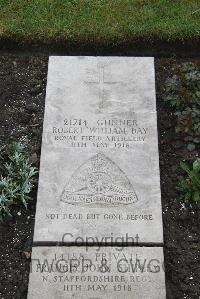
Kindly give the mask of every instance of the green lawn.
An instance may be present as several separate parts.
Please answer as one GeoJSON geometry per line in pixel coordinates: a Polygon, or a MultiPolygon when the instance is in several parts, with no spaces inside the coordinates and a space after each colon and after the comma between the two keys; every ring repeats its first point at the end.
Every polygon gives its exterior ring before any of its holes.
{"type": "Polygon", "coordinates": [[[151,38],[167,39],[171,40],[176,39],[197,39],[200,35],[200,0],[0,0],[0,37],[35,40],[73,40],[120,41],[139,38],[151,38]]]}

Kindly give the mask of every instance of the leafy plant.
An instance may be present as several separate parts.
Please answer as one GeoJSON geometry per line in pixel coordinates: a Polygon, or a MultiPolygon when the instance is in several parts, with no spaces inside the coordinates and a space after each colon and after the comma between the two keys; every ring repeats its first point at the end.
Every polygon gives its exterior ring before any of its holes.
{"type": "Polygon", "coordinates": [[[31,166],[31,165],[28,161],[28,153],[27,148],[22,144],[16,142],[0,148],[0,202],[0,219],[2,220],[5,215],[10,215],[10,210],[12,206],[18,203],[22,203],[27,208],[27,204],[30,199],[28,195],[31,191],[33,186],[33,180],[34,176],[37,172],[35,167],[31,166]]]}
{"type": "Polygon", "coordinates": [[[200,71],[197,65],[193,63],[189,62],[187,63],[183,63],[174,69],[176,74],[167,80],[165,89],[167,94],[165,100],[170,102],[171,106],[175,109],[175,114],[177,118],[176,132],[186,134],[185,141],[189,141],[188,149],[191,150],[200,145],[200,141],[198,137],[200,134],[200,71]],[[190,140],[186,137],[191,136],[190,140]]]}
{"type": "Polygon", "coordinates": [[[190,168],[187,163],[183,162],[180,163],[182,169],[186,172],[186,176],[183,179],[178,185],[177,188],[180,192],[181,196],[181,200],[182,199],[186,201],[192,200],[196,202],[199,201],[200,201],[200,159],[197,159],[193,164],[192,171],[190,168]]]}

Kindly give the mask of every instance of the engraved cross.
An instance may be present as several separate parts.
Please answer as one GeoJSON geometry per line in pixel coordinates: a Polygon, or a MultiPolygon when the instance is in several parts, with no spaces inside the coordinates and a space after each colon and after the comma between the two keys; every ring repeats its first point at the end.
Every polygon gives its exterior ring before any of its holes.
{"type": "Polygon", "coordinates": [[[105,98],[105,92],[104,87],[107,83],[107,85],[114,84],[116,84],[120,82],[110,81],[106,81],[105,78],[105,66],[99,66],[98,71],[98,76],[99,76],[97,81],[92,81],[94,80],[88,81],[84,81],[85,83],[90,84],[97,84],[98,87],[99,85],[99,98],[102,99],[103,102],[105,98]]]}

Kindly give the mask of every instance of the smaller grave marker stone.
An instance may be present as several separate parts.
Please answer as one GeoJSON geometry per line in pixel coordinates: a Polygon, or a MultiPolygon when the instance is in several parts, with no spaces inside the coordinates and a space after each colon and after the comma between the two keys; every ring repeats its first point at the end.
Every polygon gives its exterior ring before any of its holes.
{"type": "Polygon", "coordinates": [[[53,299],[57,298],[62,299],[108,299],[106,298],[115,299],[148,299],[165,299],[165,282],[163,266],[163,253],[162,248],[152,247],[128,247],[124,248],[108,247],[87,247],[71,247],[34,247],[32,257],[32,263],[29,286],[28,299],[34,299],[38,298],[49,299],[53,299]]]}

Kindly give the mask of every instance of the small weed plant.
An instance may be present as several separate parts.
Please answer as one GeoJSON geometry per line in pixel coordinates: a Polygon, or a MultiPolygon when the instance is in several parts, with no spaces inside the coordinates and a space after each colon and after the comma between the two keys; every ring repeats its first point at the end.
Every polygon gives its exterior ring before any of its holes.
{"type": "Polygon", "coordinates": [[[183,162],[180,163],[181,167],[186,174],[182,181],[178,184],[177,189],[179,190],[181,197],[181,199],[185,201],[189,201],[192,200],[196,202],[200,202],[200,159],[197,159],[193,164],[192,168],[191,170],[189,166],[187,163],[183,162]]]}
{"type": "Polygon", "coordinates": [[[172,77],[167,80],[166,85],[166,91],[167,95],[166,100],[169,101],[172,106],[175,110],[175,114],[177,118],[176,132],[183,133],[185,134],[185,140],[188,144],[188,150],[194,150],[195,148],[200,146],[200,83],[200,69],[196,64],[188,62],[190,63],[183,63],[174,69],[175,73],[172,77]]]}
{"type": "Polygon", "coordinates": [[[33,183],[34,177],[37,172],[36,168],[31,165],[28,161],[28,153],[27,149],[23,144],[19,143],[13,143],[6,146],[0,147],[0,210],[0,220],[2,220],[6,215],[10,215],[12,206],[21,203],[26,207],[30,197],[28,196],[31,191],[33,187],[33,183]]]}

